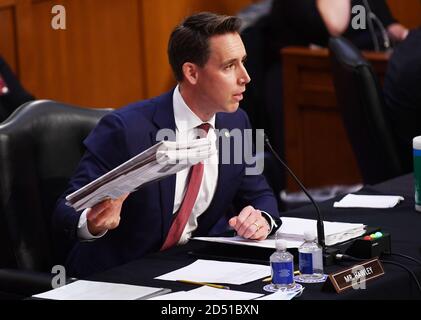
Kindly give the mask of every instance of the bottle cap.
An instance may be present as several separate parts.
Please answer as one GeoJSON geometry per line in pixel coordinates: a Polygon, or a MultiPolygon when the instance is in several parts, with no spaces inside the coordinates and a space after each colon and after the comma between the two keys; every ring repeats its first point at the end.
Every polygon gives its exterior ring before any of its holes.
{"type": "Polygon", "coordinates": [[[314,231],[310,230],[308,230],[304,232],[304,237],[305,241],[314,241],[316,239],[316,235],[315,235],[314,231]]]}
{"type": "Polygon", "coordinates": [[[421,136],[416,136],[418,137],[414,137],[413,140],[413,148],[417,150],[420,150],[421,148],[421,136]]]}
{"type": "Polygon", "coordinates": [[[287,244],[286,240],[282,239],[277,239],[276,242],[276,248],[277,250],[281,250],[282,251],[287,249],[287,244]]]}

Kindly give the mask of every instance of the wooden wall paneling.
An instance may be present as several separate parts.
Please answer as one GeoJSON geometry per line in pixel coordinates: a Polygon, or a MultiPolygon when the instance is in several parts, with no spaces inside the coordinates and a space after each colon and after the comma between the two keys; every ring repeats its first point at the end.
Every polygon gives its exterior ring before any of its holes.
{"type": "Polygon", "coordinates": [[[386,0],[395,18],[399,21],[406,26],[410,28],[416,28],[421,26],[421,1],[417,0],[386,0]]]}
{"type": "Polygon", "coordinates": [[[16,27],[16,14],[15,1],[1,1],[0,4],[0,53],[15,73],[18,74],[17,55],[17,50],[16,27]]]}
{"type": "Polygon", "coordinates": [[[33,49],[32,57],[25,51],[26,58],[31,60],[34,65],[35,71],[29,75],[32,90],[38,98],[48,98],[75,104],[96,107],[108,106],[117,107],[139,99],[143,98],[142,75],[142,53],[140,42],[139,11],[138,2],[134,0],[115,1],[111,0],[63,0],[59,1],[40,0],[31,2],[30,13],[33,28],[30,34],[30,42],[33,49]],[[67,16],[67,30],[54,30],[51,26],[51,8],[58,4],[65,5],[67,16]]]}

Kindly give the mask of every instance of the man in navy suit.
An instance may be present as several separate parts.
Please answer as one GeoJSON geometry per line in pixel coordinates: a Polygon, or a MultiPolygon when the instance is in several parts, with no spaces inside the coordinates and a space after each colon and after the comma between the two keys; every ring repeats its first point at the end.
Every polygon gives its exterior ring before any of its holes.
{"type": "MultiPolygon", "coordinates": [[[[169,60],[178,83],[175,89],[161,96],[124,107],[104,117],[85,141],[86,151],[66,192],[59,200],[53,216],[53,232],[60,254],[66,253],[66,267],[69,274],[76,276],[83,276],[140,258],[146,254],[168,248],[165,244],[188,196],[193,178],[192,167],[157,182],[146,185],[137,191],[114,200],[107,200],[79,213],[65,205],[64,197],[156,143],[158,132],[163,129],[173,130],[177,140],[193,139],[197,136],[198,126],[205,124],[209,130],[206,137],[220,146],[224,139],[233,140],[229,134],[221,135],[218,140],[215,131],[224,129],[229,132],[235,129],[242,131],[251,128],[247,115],[238,107],[250,78],[244,66],[246,52],[238,32],[240,25],[239,18],[206,13],[200,13],[189,17],[175,28],[170,38],[168,50],[169,60]]],[[[223,162],[222,148],[204,164],[198,191],[181,234],[177,239],[176,244],[186,243],[190,237],[208,235],[219,220],[226,216],[229,224],[240,236],[250,239],[263,240],[280,225],[277,202],[263,175],[248,175],[246,169],[250,166],[242,154],[241,163],[234,161],[234,148],[230,148],[231,154],[223,162]]]]}

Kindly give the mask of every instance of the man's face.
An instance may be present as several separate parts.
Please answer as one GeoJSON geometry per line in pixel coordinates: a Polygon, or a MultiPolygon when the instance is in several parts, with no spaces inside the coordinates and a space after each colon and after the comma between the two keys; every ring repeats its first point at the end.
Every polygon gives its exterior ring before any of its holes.
{"type": "Polygon", "coordinates": [[[250,78],[244,66],[246,56],[246,52],[242,41],[238,33],[229,33],[227,34],[214,36],[209,39],[210,53],[208,61],[202,68],[198,67],[198,79],[196,88],[201,100],[203,103],[201,107],[208,113],[225,112],[235,112],[239,106],[239,102],[243,99],[243,94],[246,84],[250,82],[250,78]]]}

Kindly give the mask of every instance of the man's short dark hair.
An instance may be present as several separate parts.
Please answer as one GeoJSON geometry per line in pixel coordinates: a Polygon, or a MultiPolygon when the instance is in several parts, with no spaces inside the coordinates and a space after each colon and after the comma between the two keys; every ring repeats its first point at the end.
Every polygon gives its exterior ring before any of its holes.
{"type": "Polygon", "coordinates": [[[207,12],[201,12],[188,17],[179,25],[174,29],[169,39],[168,50],[169,61],[177,81],[183,81],[183,74],[182,67],[184,63],[189,62],[196,64],[201,67],[205,65],[209,58],[210,53],[209,44],[209,38],[215,35],[222,35],[228,33],[232,33],[239,32],[241,25],[241,21],[238,17],[221,15],[207,12]]]}

